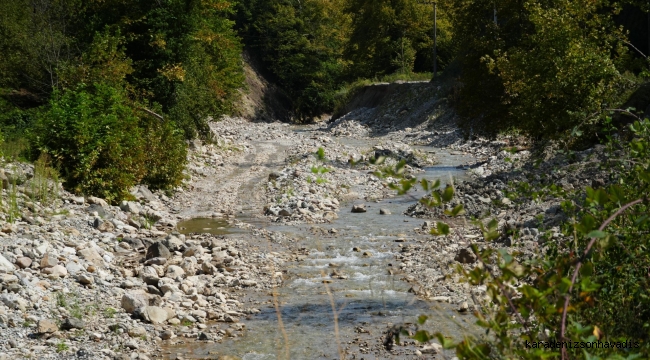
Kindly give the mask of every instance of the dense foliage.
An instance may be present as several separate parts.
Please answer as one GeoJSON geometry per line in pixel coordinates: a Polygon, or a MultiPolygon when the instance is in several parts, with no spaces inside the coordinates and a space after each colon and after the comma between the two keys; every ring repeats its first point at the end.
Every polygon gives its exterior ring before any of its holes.
{"type": "Polygon", "coordinates": [[[231,112],[242,85],[241,44],[233,29],[232,4],[224,0],[207,0],[197,1],[171,0],[154,2],[134,0],[84,1],[70,0],[12,0],[0,2],[0,49],[6,56],[0,57],[0,124],[16,149],[31,150],[23,139],[29,132],[34,148],[22,157],[37,158],[42,151],[51,154],[66,180],[65,185],[79,193],[101,195],[113,201],[128,195],[128,188],[142,181],[156,188],[170,188],[179,185],[185,162],[185,138],[208,135],[207,119],[231,112]]]}
{"type": "MultiPolygon", "coordinates": [[[[415,71],[430,71],[432,67],[432,53],[433,7],[420,4],[415,0],[383,0],[379,1],[349,0],[310,0],[300,1],[278,0],[256,0],[239,3],[238,26],[250,52],[262,60],[270,76],[282,86],[292,100],[296,118],[301,120],[310,118],[332,110],[336,101],[336,93],[348,83],[365,78],[377,78],[398,72],[407,75],[415,71]]],[[[445,66],[453,56],[451,41],[451,24],[441,15],[439,26],[439,55],[441,67],[445,66]]]]}
{"type": "Polygon", "coordinates": [[[456,0],[455,23],[459,51],[457,56],[462,66],[459,112],[467,119],[481,119],[478,125],[493,132],[515,127],[536,136],[551,137],[567,131],[581,131],[603,119],[600,115],[608,108],[616,107],[636,84],[634,72],[639,72],[638,61],[630,61],[639,55],[629,53],[630,44],[626,39],[628,29],[617,24],[620,4],[609,1],[510,1],[456,0]]]}
{"type": "Polygon", "coordinates": [[[49,155],[54,165],[59,168],[67,186],[79,193],[98,195],[110,201],[129,197],[129,189],[143,180],[154,188],[158,188],[178,185],[182,179],[182,171],[186,157],[184,144],[180,133],[174,131],[173,125],[168,122],[161,123],[158,119],[142,115],[130,105],[123,91],[104,84],[97,84],[91,87],[81,87],[77,89],[54,94],[47,111],[42,114],[33,128],[33,137],[34,147],[42,153],[49,155]]]}
{"type": "MultiPolygon", "coordinates": [[[[485,286],[488,299],[482,301],[474,299],[478,306],[474,313],[478,325],[486,330],[483,337],[469,336],[456,343],[440,333],[426,331],[426,315],[420,318],[419,329],[414,333],[401,333],[423,343],[436,339],[447,349],[454,349],[460,359],[547,359],[551,358],[618,359],[637,359],[650,357],[650,299],[648,295],[650,260],[647,250],[650,244],[650,120],[638,118],[629,128],[632,138],[628,143],[620,143],[618,139],[610,138],[608,144],[611,161],[598,165],[606,173],[612,173],[612,184],[606,187],[566,191],[551,184],[508,194],[516,201],[537,198],[563,199],[562,208],[570,220],[563,223],[562,230],[565,240],[557,241],[549,230],[544,232],[545,251],[538,257],[527,257],[517,251],[516,247],[485,246],[503,236],[520,236],[515,228],[500,233],[498,220],[481,219],[475,223],[482,231],[485,244],[471,246],[479,262],[468,270],[458,264],[457,269],[464,280],[475,286],[485,286]],[[565,342],[562,348],[556,342],[565,342]]],[[[448,204],[455,194],[452,186],[439,190],[438,185],[422,180],[419,184],[430,195],[420,201],[428,207],[443,207],[450,218],[464,212],[462,204],[452,208],[448,204]]],[[[392,187],[400,193],[406,193],[418,184],[417,178],[404,178],[401,163],[394,169],[384,169],[379,175],[400,179],[392,187]]],[[[434,236],[454,236],[454,226],[439,221],[431,232],[434,236]]]]}

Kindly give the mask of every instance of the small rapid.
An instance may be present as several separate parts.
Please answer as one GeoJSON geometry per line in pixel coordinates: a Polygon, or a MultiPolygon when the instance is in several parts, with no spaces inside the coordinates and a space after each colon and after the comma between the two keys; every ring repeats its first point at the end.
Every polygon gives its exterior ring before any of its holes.
{"type": "MultiPolygon", "coordinates": [[[[354,359],[414,358],[416,346],[401,346],[397,352],[383,353],[383,333],[393,325],[416,323],[419,315],[428,315],[427,328],[458,338],[473,331],[469,317],[460,316],[450,304],[425,301],[413,294],[412,287],[400,270],[396,256],[402,249],[420,241],[426,241],[428,235],[416,235],[413,229],[421,227],[423,221],[403,215],[404,211],[424,194],[420,191],[409,195],[385,199],[377,202],[366,203],[367,213],[350,213],[351,206],[362,201],[343,204],[336,220],[324,226],[298,225],[254,224],[282,233],[298,243],[306,255],[287,265],[282,285],[275,289],[274,294],[250,294],[249,301],[261,304],[259,313],[244,320],[245,328],[243,336],[224,339],[216,343],[195,343],[174,346],[170,353],[181,353],[183,358],[218,358],[226,356],[249,360],[286,358],[288,351],[290,359],[338,359],[340,349],[354,359]],[[274,298],[279,307],[273,306],[274,298]],[[380,208],[386,214],[380,216],[380,208]]],[[[436,153],[438,165],[426,168],[418,177],[430,180],[440,179],[443,184],[463,177],[466,173],[457,167],[471,159],[461,154],[451,154],[439,149],[419,147],[420,150],[436,153]]],[[[204,219],[183,224],[188,232],[221,231],[228,233],[228,225],[204,219]]],[[[240,220],[244,222],[248,215],[242,212],[240,220]]]]}

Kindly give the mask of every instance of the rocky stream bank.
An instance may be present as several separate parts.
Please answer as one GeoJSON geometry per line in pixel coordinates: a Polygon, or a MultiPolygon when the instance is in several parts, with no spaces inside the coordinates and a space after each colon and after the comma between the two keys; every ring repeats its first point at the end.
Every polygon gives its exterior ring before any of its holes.
{"type": "MultiPolygon", "coordinates": [[[[324,275],[300,280],[336,285],[366,276],[359,270],[341,267],[335,260],[360,261],[357,265],[408,284],[404,290],[426,301],[446,304],[455,312],[468,313],[485,300],[484,289],[459,282],[454,265],[475,266],[471,245],[503,247],[532,257],[540,253],[547,241],[561,241],[558,225],[565,219],[559,205],[565,191],[609,182],[611,177],[590,164],[604,160],[607,154],[599,147],[568,156],[550,150],[534,156],[525,140],[513,138],[466,140],[448,116],[432,117],[407,127],[390,117],[378,122],[374,109],[359,109],[329,124],[296,127],[278,123],[251,123],[235,117],[212,123],[214,143],[191,142],[187,182],[173,193],[151,192],[145,186],[132,189],[133,199],[113,206],[98,198],[75,196],[50,181],[46,197],[34,195],[35,170],[32,164],[4,163],[1,176],[3,181],[0,247],[0,359],[28,358],[39,359],[136,359],[193,357],[190,350],[195,342],[215,344],[245,335],[247,321],[274,304],[268,294],[301,277],[294,266],[312,261],[324,275]],[[465,204],[466,217],[454,220],[454,233],[439,238],[428,234],[436,219],[445,218],[441,209],[428,209],[417,203],[417,196],[398,213],[375,203],[395,197],[388,184],[395,179],[376,177],[374,159],[385,156],[387,167],[405,159],[406,176],[425,176],[443,156],[462,156],[463,161],[453,166],[467,172],[453,180],[457,198],[450,205],[465,204]],[[354,222],[370,221],[371,214],[409,223],[408,228],[382,236],[352,233],[354,222]],[[317,258],[325,251],[321,242],[311,243],[281,227],[309,229],[310,237],[324,240],[364,236],[363,247],[337,248],[333,258],[317,258]],[[230,234],[186,233],[183,221],[194,218],[220,219],[230,234]],[[491,244],[483,243],[478,229],[470,220],[496,218],[503,233],[515,229],[491,244]],[[536,197],[527,195],[524,186],[554,185],[553,190],[536,197]],[[332,227],[338,219],[346,228],[332,227]]],[[[402,348],[388,350],[382,343],[392,324],[368,325],[374,331],[352,330],[362,338],[349,341],[346,350],[354,358],[430,358],[440,351],[436,346],[421,347],[409,342],[402,348]]],[[[208,358],[221,357],[216,344],[208,358]]]]}

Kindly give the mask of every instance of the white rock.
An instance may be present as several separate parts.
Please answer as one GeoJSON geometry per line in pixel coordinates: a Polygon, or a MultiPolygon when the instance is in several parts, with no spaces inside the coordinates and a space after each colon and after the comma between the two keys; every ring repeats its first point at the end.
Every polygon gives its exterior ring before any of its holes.
{"type": "Polygon", "coordinates": [[[83,268],[80,264],[79,264],[71,261],[66,264],[66,269],[70,275],[75,275],[84,269],[83,268]]]}
{"type": "Polygon", "coordinates": [[[159,324],[163,323],[168,320],[168,315],[169,317],[168,311],[160,307],[154,306],[146,306],[141,312],[142,317],[147,321],[153,324],[159,324]]]}
{"type": "Polygon", "coordinates": [[[170,279],[175,279],[179,277],[184,277],[185,273],[185,271],[181,267],[174,265],[170,265],[167,269],[165,275],[165,277],[172,278],[170,279]]]}
{"type": "Polygon", "coordinates": [[[145,292],[146,291],[141,290],[138,290],[126,293],[122,296],[121,303],[122,308],[128,313],[133,313],[136,309],[148,306],[148,300],[150,295],[145,292]]]}
{"type": "Polygon", "coordinates": [[[3,256],[0,253],[0,270],[2,270],[6,272],[11,272],[15,270],[15,266],[3,256]]]}
{"type": "Polygon", "coordinates": [[[43,256],[46,253],[50,246],[49,242],[45,241],[42,243],[34,249],[36,254],[39,256],[43,256]]]}
{"type": "Polygon", "coordinates": [[[68,275],[66,268],[61,265],[55,265],[55,266],[43,269],[42,272],[45,274],[50,275],[56,277],[64,277],[68,275]]]}

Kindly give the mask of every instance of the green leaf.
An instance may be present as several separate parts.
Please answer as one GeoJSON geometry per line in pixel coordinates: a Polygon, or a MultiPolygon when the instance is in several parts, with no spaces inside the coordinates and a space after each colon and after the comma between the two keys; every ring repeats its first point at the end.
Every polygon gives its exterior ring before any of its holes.
{"type": "Polygon", "coordinates": [[[454,195],[454,191],[453,187],[449,186],[447,187],[446,187],[442,195],[442,199],[444,202],[448,202],[452,199],[454,195]]]}
{"type": "Polygon", "coordinates": [[[425,315],[420,315],[418,318],[418,324],[421,325],[422,325],[427,321],[428,317],[425,315]]]}
{"type": "Polygon", "coordinates": [[[446,224],[441,222],[437,222],[437,228],[442,235],[448,235],[450,232],[450,227],[446,224]]]}
{"type": "Polygon", "coordinates": [[[425,343],[429,341],[431,338],[426,330],[420,330],[416,332],[411,338],[421,343],[425,343]]]}
{"type": "Polygon", "coordinates": [[[445,210],[445,214],[449,216],[455,217],[456,216],[461,215],[465,213],[464,208],[465,207],[461,204],[460,204],[456,206],[450,211],[451,210],[445,210]]]}
{"type": "Polygon", "coordinates": [[[324,148],[320,147],[319,148],[315,154],[318,160],[323,161],[325,160],[325,153],[324,148]]]}
{"type": "Polygon", "coordinates": [[[428,192],[429,190],[429,181],[425,180],[427,179],[422,179],[420,182],[421,186],[423,190],[428,192]]]}
{"type": "Polygon", "coordinates": [[[587,277],[592,275],[593,273],[593,263],[591,262],[586,262],[581,266],[580,271],[580,275],[584,277],[587,277]]]}
{"type": "Polygon", "coordinates": [[[607,236],[608,235],[604,232],[599,230],[593,230],[586,236],[589,238],[603,238],[607,236]]]}

